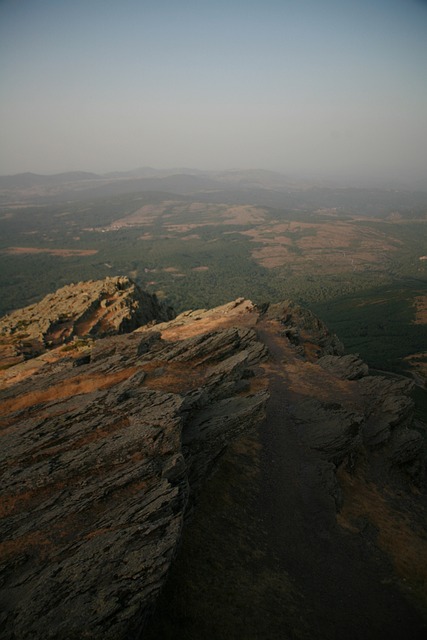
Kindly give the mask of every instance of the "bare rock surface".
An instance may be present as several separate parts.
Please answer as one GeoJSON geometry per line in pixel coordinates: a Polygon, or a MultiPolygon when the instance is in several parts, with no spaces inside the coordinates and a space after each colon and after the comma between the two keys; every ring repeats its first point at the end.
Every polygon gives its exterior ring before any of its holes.
{"type": "MultiPolygon", "coordinates": [[[[251,326],[256,317],[245,306],[243,326],[211,329],[212,315],[207,329],[188,315],[184,324],[187,336],[170,341],[151,328],[96,341],[84,357],[72,357],[68,353],[42,364],[35,375],[9,380],[2,393],[2,444],[1,453],[2,489],[0,591],[2,638],[127,638],[138,633],[160,590],[179,541],[190,496],[204,480],[220,453],[234,436],[263,419],[267,390],[250,388],[249,367],[267,355],[251,326]]],[[[218,318],[232,324],[242,314],[242,303],[218,311],[218,318]]]]}
{"type": "Polygon", "coordinates": [[[14,364],[18,361],[38,355],[46,350],[77,338],[92,336],[100,337],[105,335],[130,332],[143,324],[171,319],[173,315],[171,309],[160,303],[154,296],[143,291],[127,277],[119,276],[97,281],[82,282],[65,286],[55,292],[44,297],[40,302],[15,311],[0,319],[0,354],[4,363],[14,364]]]}
{"type": "MultiPolygon", "coordinates": [[[[153,306],[146,318],[150,324],[126,333],[141,316],[128,316],[129,307],[118,294],[117,325],[103,324],[96,311],[95,334],[117,332],[70,350],[60,344],[37,357],[5,369],[0,378],[1,427],[0,622],[1,637],[7,640],[74,638],[111,639],[138,638],[145,626],[175,558],[187,517],[196,510],[206,482],[229,444],[258,428],[260,444],[268,453],[274,438],[281,441],[280,456],[283,465],[302,470],[302,488],[296,492],[291,483],[262,489],[266,503],[279,504],[270,491],[291,492],[283,503],[295,508],[302,500],[309,508],[315,495],[318,500],[309,529],[324,512],[329,520],[345,502],[336,471],[375,463],[385,479],[396,474],[413,481],[422,478],[423,457],[419,434],[412,429],[413,409],[406,381],[367,376],[362,362],[344,355],[341,343],[314,315],[289,302],[259,308],[242,298],[212,310],[194,310],[166,321],[169,312],[153,306]]],[[[93,282],[96,301],[106,299],[93,282]]],[[[72,321],[78,328],[89,319],[72,321]]],[[[282,512],[280,523],[292,516],[282,512]]],[[[127,290],[128,281],[116,285],[127,290]]],[[[62,333],[58,341],[69,339],[62,333]]]]}
{"type": "Polygon", "coordinates": [[[338,377],[349,380],[359,379],[368,375],[369,371],[367,364],[362,361],[356,354],[349,354],[342,356],[333,356],[335,355],[324,356],[319,359],[319,364],[325,369],[333,373],[338,377]]]}
{"type": "Polygon", "coordinates": [[[328,355],[339,356],[344,355],[344,347],[336,335],[330,332],[326,325],[309,310],[300,306],[292,301],[287,300],[281,303],[269,305],[264,314],[266,318],[278,321],[283,328],[282,335],[288,339],[290,343],[297,347],[300,354],[310,359],[317,358],[328,355]]]}

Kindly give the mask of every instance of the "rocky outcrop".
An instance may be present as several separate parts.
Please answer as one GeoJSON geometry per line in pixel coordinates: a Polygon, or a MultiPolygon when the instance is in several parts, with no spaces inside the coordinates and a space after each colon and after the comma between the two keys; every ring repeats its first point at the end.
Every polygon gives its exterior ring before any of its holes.
{"type": "Polygon", "coordinates": [[[361,390],[366,408],[366,417],[362,434],[364,444],[368,451],[375,452],[384,465],[386,474],[402,471],[408,475],[414,480],[419,481],[423,479],[425,470],[424,451],[424,440],[420,433],[412,428],[414,424],[414,402],[409,395],[414,385],[413,381],[396,377],[387,378],[383,376],[368,376],[360,380],[359,386],[361,390]]]}
{"type": "Polygon", "coordinates": [[[408,397],[410,389],[406,381],[368,376],[365,365],[355,356],[343,356],[340,341],[313,315],[290,302],[258,308],[243,297],[217,309],[189,311],[163,323],[168,313],[153,300],[144,318],[160,320],[124,334],[143,314],[125,293],[136,287],[120,279],[108,282],[117,295],[110,304],[103,288],[95,286],[97,304],[85,311],[70,297],[68,306],[79,335],[114,331],[108,319],[94,310],[115,308],[116,335],[57,348],[3,371],[1,383],[2,444],[0,462],[2,488],[0,562],[0,626],[2,637],[8,640],[70,638],[117,639],[138,637],[161,589],[176,552],[186,518],[197,505],[197,495],[229,443],[249,428],[272,429],[265,417],[268,405],[275,429],[294,429],[294,448],[307,450],[315,471],[312,479],[340,506],[342,498],[335,475],[337,467],[356,464],[358,455],[380,457],[385,474],[394,469],[418,478],[423,461],[418,434],[411,429],[412,405],[408,397]]]}
{"type": "Polygon", "coordinates": [[[302,432],[304,442],[311,448],[322,453],[323,457],[337,467],[354,451],[359,440],[359,435],[364,418],[362,414],[349,410],[339,403],[327,403],[312,399],[299,403],[293,414],[298,424],[304,423],[305,428],[302,432]]]}
{"type": "Polygon", "coordinates": [[[292,301],[287,300],[282,303],[267,305],[262,309],[266,318],[277,321],[283,326],[282,335],[288,339],[294,346],[298,348],[299,353],[310,359],[316,359],[322,356],[329,355],[344,355],[344,349],[343,345],[335,334],[331,333],[325,324],[309,310],[299,305],[292,301]]]}
{"type": "MultiPolygon", "coordinates": [[[[267,354],[251,326],[229,327],[220,324],[233,324],[244,306],[243,302],[217,310],[217,328],[212,330],[187,315],[173,326],[163,325],[163,333],[148,328],[126,335],[100,339],[82,357],[67,352],[60,358],[44,364],[32,378],[27,377],[3,390],[1,467],[3,496],[1,534],[0,594],[2,638],[136,638],[164,581],[177,546],[188,505],[228,442],[243,430],[260,423],[268,395],[264,388],[251,389],[251,368],[267,354]],[[177,332],[181,321],[181,335],[167,340],[167,330],[177,332]]],[[[246,321],[250,326],[254,316],[246,309],[246,321]]]]}
{"type": "Polygon", "coordinates": [[[91,281],[68,285],[47,296],[37,303],[11,313],[0,320],[0,353],[3,363],[15,364],[19,361],[43,353],[47,348],[51,348],[78,338],[97,337],[119,333],[127,333],[144,324],[171,319],[174,315],[171,309],[160,303],[156,297],[143,291],[127,277],[117,276],[98,281],[91,281]]]}
{"type": "MultiPolygon", "coordinates": [[[[318,365],[342,380],[356,380],[355,393],[359,400],[359,406],[363,408],[363,419],[360,423],[357,446],[354,451],[363,446],[368,457],[375,452],[375,467],[386,477],[402,471],[414,480],[421,480],[424,474],[425,465],[423,447],[424,443],[421,434],[413,428],[414,420],[414,403],[410,395],[415,383],[411,380],[396,376],[370,376],[368,366],[357,355],[351,354],[344,356],[325,356],[319,359],[318,365]]],[[[317,420],[313,417],[313,423],[317,420]]]]}
{"type": "Polygon", "coordinates": [[[337,377],[348,380],[356,380],[368,375],[369,371],[368,365],[360,359],[357,354],[348,354],[337,357],[333,355],[329,355],[321,357],[318,362],[321,367],[337,376],[337,377]]]}

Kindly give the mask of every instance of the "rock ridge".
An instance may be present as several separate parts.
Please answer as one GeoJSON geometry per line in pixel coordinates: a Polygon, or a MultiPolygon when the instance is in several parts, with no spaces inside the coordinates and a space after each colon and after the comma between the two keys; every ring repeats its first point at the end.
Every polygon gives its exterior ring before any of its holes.
{"type": "MultiPolygon", "coordinates": [[[[75,637],[106,638],[136,637],[154,604],[176,550],[189,504],[228,442],[240,432],[260,423],[268,395],[267,389],[251,387],[250,367],[266,356],[266,349],[258,343],[255,331],[249,327],[225,327],[203,333],[201,322],[190,319],[195,335],[172,341],[164,339],[161,332],[147,328],[125,335],[111,336],[94,342],[84,357],[67,353],[62,358],[42,364],[36,375],[11,384],[2,391],[2,448],[0,458],[3,493],[1,530],[2,534],[0,576],[1,629],[3,638],[71,638],[75,637]]],[[[222,318],[233,309],[218,311],[222,318]]],[[[234,323],[236,314],[232,314],[227,323],[234,323]]],[[[241,303],[232,308],[240,314],[241,303]]]]}
{"type": "MultiPolygon", "coordinates": [[[[2,372],[0,469],[2,481],[0,564],[0,630],[4,639],[138,638],[153,609],[179,545],[185,521],[196,507],[204,485],[229,443],[248,430],[270,428],[265,418],[272,377],[286,400],[282,429],[294,424],[300,444],[319,458],[320,481],[341,509],[343,499],[336,476],[337,470],[371,463],[377,478],[403,478],[408,482],[422,482],[424,463],[421,435],[412,429],[413,406],[407,381],[372,376],[357,356],[345,354],[341,343],[317,317],[290,301],[258,307],[243,297],[215,309],[189,311],[171,319],[171,312],[142,296],[149,308],[144,327],[131,299],[129,304],[122,299],[136,287],[126,279],[111,279],[107,284],[118,294],[114,328],[95,317],[90,330],[105,337],[64,347],[69,335],[60,334],[57,346],[27,362],[18,362],[2,372]]],[[[103,308],[105,285],[96,285],[98,308],[103,308]]],[[[77,321],[79,327],[93,317],[93,305],[77,321]]]]}

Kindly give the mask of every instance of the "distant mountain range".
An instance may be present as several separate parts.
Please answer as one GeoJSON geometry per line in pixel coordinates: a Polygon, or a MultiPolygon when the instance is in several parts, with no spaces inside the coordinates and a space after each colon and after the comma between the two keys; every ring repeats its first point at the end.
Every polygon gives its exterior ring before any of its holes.
{"type": "MultiPolygon", "coordinates": [[[[136,192],[154,191],[184,196],[199,194],[216,194],[215,201],[222,198],[221,192],[232,190],[234,200],[240,201],[241,196],[239,192],[249,190],[271,191],[280,193],[304,189],[315,185],[293,180],[282,174],[263,170],[241,170],[217,172],[180,168],[165,170],[160,170],[149,167],[144,167],[126,172],[115,172],[102,175],[88,172],[70,172],[51,175],[43,175],[32,173],[25,173],[7,176],[0,176],[0,202],[4,203],[40,199],[74,199],[106,197],[136,192]]],[[[242,200],[247,200],[249,196],[245,193],[242,200]]]]}
{"type": "Polygon", "coordinates": [[[221,184],[246,186],[278,189],[307,186],[303,181],[297,181],[277,172],[262,170],[238,170],[217,172],[211,171],[204,171],[187,168],[159,169],[144,167],[138,169],[102,174],[80,171],[68,172],[51,175],[43,175],[30,172],[4,176],[0,176],[0,189],[23,189],[33,187],[67,185],[74,183],[100,181],[104,182],[154,180],[153,186],[157,188],[160,180],[175,188],[201,188],[213,186],[217,188],[221,184]]]}
{"type": "Polygon", "coordinates": [[[50,175],[42,175],[29,172],[12,175],[0,176],[0,189],[18,189],[29,188],[37,186],[45,186],[60,185],[77,182],[91,180],[98,180],[103,178],[94,173],[79,171],[74,172],[69,172],[50,175]]]}
{"type": "Polygon", "coordinates": [[[425,208],[427,204],[427,191],[417,191],[401,188],[362,188],[339,186],[319,180],[303,180],[272,171],[260,170],[205,171],[187,168],[159,169],[144,167],[130,171],[102,174],[80,171],[69,172],[47,175],[24,173],[0,177],[0,204],[6,205],[21,202],[44,202],[104,198],[141,192],[153,192],[162,193],[167,197],[174,196],[191,197],[203,202],[238,204],[249,203],[256,205],[285,208],[344,208],[349,211],[362,210],[369,213],[385,211],[390,212],[398,208],[425,208]]]}

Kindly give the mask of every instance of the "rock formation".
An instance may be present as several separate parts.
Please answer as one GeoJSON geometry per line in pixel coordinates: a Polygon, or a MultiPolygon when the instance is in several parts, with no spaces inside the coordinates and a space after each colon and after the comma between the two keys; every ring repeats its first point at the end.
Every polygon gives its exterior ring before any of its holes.
{"type": "Polygon", "coordinates": [[[143,291],[127,277],[108,277],[104,280],[84,282],[68,285],[45,297],[40,302],[12,312],[0,319],[0,356],[3,364],[12,364],[42,353],[47,349],[69,342],[82,336],[100,336],[129,332],[144,324],[154,321],[168,320],[174,315],[171,309],[160,303],[156,297],[143,291]]]}
{"type": "Polygon", "coordinates": [[[252,322],[253,304],[241,300],[207,315],[188,315],[172,323],[100,340],[81,352],[59,350],[31,378],[23,366],[21,381],[3,390],[2,505],[1,583],[2,637],[83,637],[126,638],[140,628],[163,582],[178,543],[191,489],[195,491],[231,438],[261,419],[268,392],[251,388],[250,368],[267,354],[248,320],[238,323],[243,308],[252,322]]]}
{"type": "Polygon", "coordinates": [[[419,480],[424,462],[419,434],[411,429],[412,407],[406,384],[367,375],[366,366],[355,358],[342,355],[342,345],[316,317],[290,302],[259,308],[243,298],[215,309],[188,312],[170,320],[170,313],[124,278],[98,283],[66,287],[38,304],[1,320],[4,333],[12,336],[17,317],[28,323],[24,329],[49,352],[3,370],[1,398],[2,430],[1,467],[2,479],[0,566],[0,628],[4,639],[137,638],[152,610],[178,548],[185,519],[197,505],[197,496],[229,443],[244,432],[262,426],[269,397],[278,389],[286,398],[289,415],[282,418],[297,424],[300,443],[319,456],[321,481],[339,506],[343,503],[334,471],[341,465],[352,465],[371,452],[381,457],[384,473],[397,472],[419,480]],[[77,337],[98,336],[102,338],[73,344],[73,349],[53,345],[77,337]],[[63,328],[58,330],[58,318],[67,313],[63,328]],[[46,315],[37,320],[35,313],[46,309],[46,315]],[[149,321],[151,326],[134,326],[149,321]]]}

